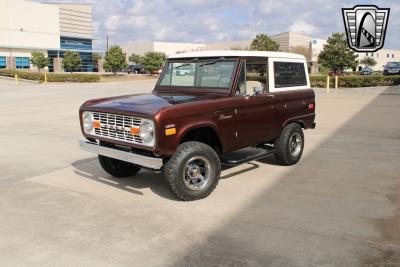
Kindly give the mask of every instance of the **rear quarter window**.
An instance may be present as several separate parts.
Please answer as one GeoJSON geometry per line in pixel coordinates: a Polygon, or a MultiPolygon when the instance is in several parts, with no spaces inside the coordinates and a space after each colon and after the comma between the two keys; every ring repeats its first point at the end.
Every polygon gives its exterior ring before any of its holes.
{"type": "Polygon", "coordinates": [[[274,72],[275,84],[275,88],[290,87],[299,86],[303,86],[307,85],[307,82],[305,70],[304,63],[290,62],[274,62],[274,72]]]}

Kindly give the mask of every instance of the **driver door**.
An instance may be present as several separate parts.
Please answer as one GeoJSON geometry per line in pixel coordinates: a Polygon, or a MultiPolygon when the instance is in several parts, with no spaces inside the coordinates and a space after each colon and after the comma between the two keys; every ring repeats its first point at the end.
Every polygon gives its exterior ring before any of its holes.
{"type": "Polygon", "coordinates": [[[242,64],[236,90],[235,108],[236,126],[236,141],[238,146],[242,147],[260,142],[261,143],[273,138],[273,130],[275,126],[274,111],[274,94],[269,92],[268,87],[268,65],[267,58],[263,59],[247,59],[242,62],[242,64]]]}

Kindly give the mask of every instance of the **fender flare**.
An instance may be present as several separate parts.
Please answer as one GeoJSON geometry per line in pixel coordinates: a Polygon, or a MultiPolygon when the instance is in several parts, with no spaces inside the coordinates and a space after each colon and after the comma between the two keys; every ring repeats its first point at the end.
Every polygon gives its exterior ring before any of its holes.
{"type": "Polygon", "coordinates": [[[178,142],[180,143],[183,138],[189,131],[194,130],[200,128],[211,128],[215,133],[221,145],[223,150],[226,148],[225,144],[223,140],[219,134],[218,128],[216,124],[211,121],[202,121],[194,124],[190,124],[186,125],[183,126],[181,131],[179,131],[177,138],[178,142]]]}

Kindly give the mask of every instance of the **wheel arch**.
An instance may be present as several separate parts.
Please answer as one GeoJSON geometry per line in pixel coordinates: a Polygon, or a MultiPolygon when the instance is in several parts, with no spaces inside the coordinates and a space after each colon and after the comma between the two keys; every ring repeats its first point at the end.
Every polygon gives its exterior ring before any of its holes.
{"type": "Polygon", "coordinates": [[[298,124],[304,129],[306,128],[306,125],[304,120],[297,118],[294,118],[290,119],[286,121],[282,124],[282,129],[288,125],[293,123],[297,123],[298,124]]]}
{"type": "Polygon", "coordinates": [[[211,146],[216,152],[220,154],[224,151],[224,145],[218,133],[217,127],[211,123],[200,123],[198,124],[192,125],[184,129],[179,136],[178,143],[180,144],[187,141],[196,141],[204,143],[211,146]]]}

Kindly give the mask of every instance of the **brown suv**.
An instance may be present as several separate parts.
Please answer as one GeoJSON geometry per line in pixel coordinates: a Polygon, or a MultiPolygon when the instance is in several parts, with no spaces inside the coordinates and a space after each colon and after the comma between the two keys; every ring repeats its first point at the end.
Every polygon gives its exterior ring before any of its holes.
{"type": "Polygon", "coordinates": [[[81,141],[80,145],[83,150],[98,154],[100,164],[106,172],[116,177],[132,176],[143,168],[159,171],[163,171],[171,191],[181,200],[193,200],[203,198],[210,194],[218,183],[222,163],[231,166],[258,159],[274,154],[278,162],[285,166],[297,163],[302,155],[304,144],[303,129],[315,128],[315,95],[310,85],[305,58],[301,55],[279,52],[237,51],[203,51],[175,55],[168,58],[163,71],[152,93],[90,100],[84,103],[80,109],[81,130],[87,141],[81,141]],[[240,158],[234,157],[232,152],[249,146],[256,147],[256,153],[240,158]]]}

